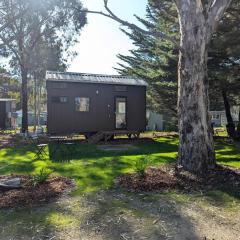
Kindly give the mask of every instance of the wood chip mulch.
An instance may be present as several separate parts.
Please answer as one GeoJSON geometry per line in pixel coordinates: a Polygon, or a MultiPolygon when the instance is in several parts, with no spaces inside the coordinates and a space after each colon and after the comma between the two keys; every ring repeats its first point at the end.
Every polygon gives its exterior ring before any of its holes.
{"type": "Polygon", "coordinates": [[[176,189],[186,191],[199,191],[219,189],[225,189],[236,192],[240,192],[240,169],[235,169],[223,166],[218,166],[213,170],[209,171],[205,176],[197,176],[188,172],[182,171],[176,171],[174,167],[166,169],[159,167],[150,167],[145,171],[145,175],[141,176],[137,173],[131,173],[122,175],[117,178],[115,182],[117,186],[123,187],[130,191],[136,192],[143,191],[163,190],[170,189],[176,189]]]}
{"type": "Polygon", "coordinates": [[[12,175],[10,176],[0,176],[0,180],[7,177],[17,178],[21,178],[21,188],[8,191],[0,191],[0,208],[20,207],[27,206],[31,206],[35,204],[40,203],[48,202],[58,197],[62,194],[65,193],[74,187],[74,182],[70,179],[65,177],[51,176],[49,178],[46,182],[39,184],[34,187],[31,183],[31,177],[27,175],[12,175]]]}

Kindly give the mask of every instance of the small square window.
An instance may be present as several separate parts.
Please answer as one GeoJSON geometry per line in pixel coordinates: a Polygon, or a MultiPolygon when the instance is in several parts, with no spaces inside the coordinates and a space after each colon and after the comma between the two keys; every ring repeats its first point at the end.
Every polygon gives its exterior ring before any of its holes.
{"type": "Polygon", "coordinates": [[[68,101],[68,97],[64,96],[56,96],[52,97],[52,102],[55,103],[67,103],[68,101]]]}
{"type": "Polygon", "coordinates": [[[81,112],[89,112],[90,99],[85,97],[76,97],[75,100],[75,107],[76,111],[81,112]]]}
{"type": "Polygon", "coordinates": [[[53,88],[60,89],[62,89],[67,88],[67,83],[63,82],[54,82],[53,84],[53,88]]]}
{"type": "Polygon", "coordinates": [[[120,92],[126,92],[127,90],[127,86],[115,86],[115,91],[120,92]]]}

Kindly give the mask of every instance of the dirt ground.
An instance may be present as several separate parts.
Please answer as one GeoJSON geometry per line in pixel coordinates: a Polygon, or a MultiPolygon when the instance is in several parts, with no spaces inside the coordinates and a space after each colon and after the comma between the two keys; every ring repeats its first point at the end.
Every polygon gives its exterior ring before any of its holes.
{"type": "Polygon", "coordinates": [[[147,239],[154,240],[196,240],[201,239],[214,240],[240,240],[240,210],[239,201],[235,202],[234,198],[227,196],[227,202],[223,197],[224,193],[215,194],[213,198],[210,196],[203,196],[199,193],[190,195],[186,195],[175,192],[155,193],[132,193],[117,189],[113,189],[94,194],[89,194],[80,197],[67,196],[63,197],[56,202],[22,210],[1,210],[0,223],[0,240],[21,239],[28,240],[32,239],[79,240],[117,240],[121,239],[126,240],[130,239],[135,240],[147,239]]]}

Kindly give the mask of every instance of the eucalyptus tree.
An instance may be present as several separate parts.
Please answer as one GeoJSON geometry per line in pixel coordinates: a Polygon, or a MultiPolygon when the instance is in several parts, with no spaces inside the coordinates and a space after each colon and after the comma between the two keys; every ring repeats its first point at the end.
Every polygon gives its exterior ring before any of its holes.
{"type": "MultiPolygon", "coordinates": [[[[179,139],[180,137],[179,149],[178,164],[186,170],[198,173],[203,173],[210,168],[214,168],[216,163],[213,139],[211,128],[210,119],[208,112],[209,108],[209,98],[207,70],[208,48],[212,37],[216,30],[219,23],[232,0],[173,0],[178,13],[180,36],[180,41],[168,34],[157,30],[153,24],[151,29],[147,30],[120,18],[108,7],[108,0],[104,0],[104,4],[106,12],[88,11],[90,13],[100,14],[116,21],[132,30],[138,30],[145,34],[171,41],[179,51],[178,76],[178,105],[179,139]]],[[[159,0],[154,0],[155,3],[161,5],[163,1],[159,0]]]]}
{"type": "MultiPolygon", "coordinates": [[[[134,75],[146,79],[149,85],[148,92],[148,100],[155,111],[158,111],[165,114],[175,113],[177,106],[177,78],[176,74],[177,70],[177,53],[174,46],[171,42],[151,36],[145,36],[139,31],[132,31],[131,33],[124,31],[130,38],[136,47],[132,50],[130,55],[118,55],[121,61],[120,66],[117,70],[122,74],[127,74],[134,75]]],[[[235,133],[235,129],[232,116],[231,115],[230,106],[234,105],[238,105],[237,100],[239,96],[240,82],[238,72],[240,65],[240,16],[238,13],[240,10],[240,1],[234,0],[226,12],[218,28],[217,32],[213,35],[211,40],[208,61],[208,74],[210,82],[210,103],[211,109],[221,109],[225,108],[228,122],[227,127],[230,136],[234,137],[235,133]]],[[[146,30],[150,28],[152,23],[159,30],[164,29],[167,33],[179,37],[177,12],[172,1],[164,0],[160,6],[154,1],[148,1],[147,14],[146,20],[138,18],[140,22],[145,25],[146,30]]]]}
{"type": "Polygon", "coordinates": [[[1,17],[2,20],[7,23],[4,29],[0,32],[1,50],[2,55],[11,58],[11,64],[15,66],[17,65],[22,79],[21,94],[21,99],[23,115],[22,120],[22,132],[26,132],[28,129],[28,114],[27,116],[28,108],[28,78],[31,62],[32,53],[34,50],[38,42],[43,37],[47,37],[54,34],[56,39],[60,40],[63,47],[75,43],[78,35],[79,35],[80,31],[86,22],[86,14],[82,12],[83,8],[80,0],[43,0],[39,1],[29,0],[0,0],[0,5],[5,6],[5,10],[1,17]],[[12,16],[18,16],[17,18],[12,16]]]}
{"type": "Polygon", "coordinates": [[[69,61],[69,59],[77,54],[71,50],[70,45],[62,47],[62,41],[56,41],[56,36],[52,36],[48,36],[47,39],[42,37],[40,41],[36,45],[31,57],[32,60],[29,69],[31,82],[32,86],[30,90],[30,99],[33,101],[29,101],[29,105],[34,111],[35,119],[34,130],[39,125],[40,119],[40,114],[42,110],[46,110],[46,87],[45,76],[47,70],[54,71],[66,71],[69,61]]]}

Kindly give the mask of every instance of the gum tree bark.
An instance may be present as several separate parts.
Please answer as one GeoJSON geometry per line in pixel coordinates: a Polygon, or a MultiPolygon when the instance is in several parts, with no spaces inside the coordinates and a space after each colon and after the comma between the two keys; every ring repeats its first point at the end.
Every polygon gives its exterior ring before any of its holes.
{"type": "Polygon", "coordinates": [[[205,172],[209,169],[215,168],[215,155],[213,139],[210,122],[209,112],[207,67],[208,47],[209,42],[219,20],[231,1],[227,0],[210,1],[210,3],[204,5],[202,0],[176,0],[176,3],[178,11],[181,37],[180,45],[181,49],[179,57],[178,80],[178,103],[179,125],[179,131],[180,139],[178,164],[186,170],[200,174],[205,172]]]}

